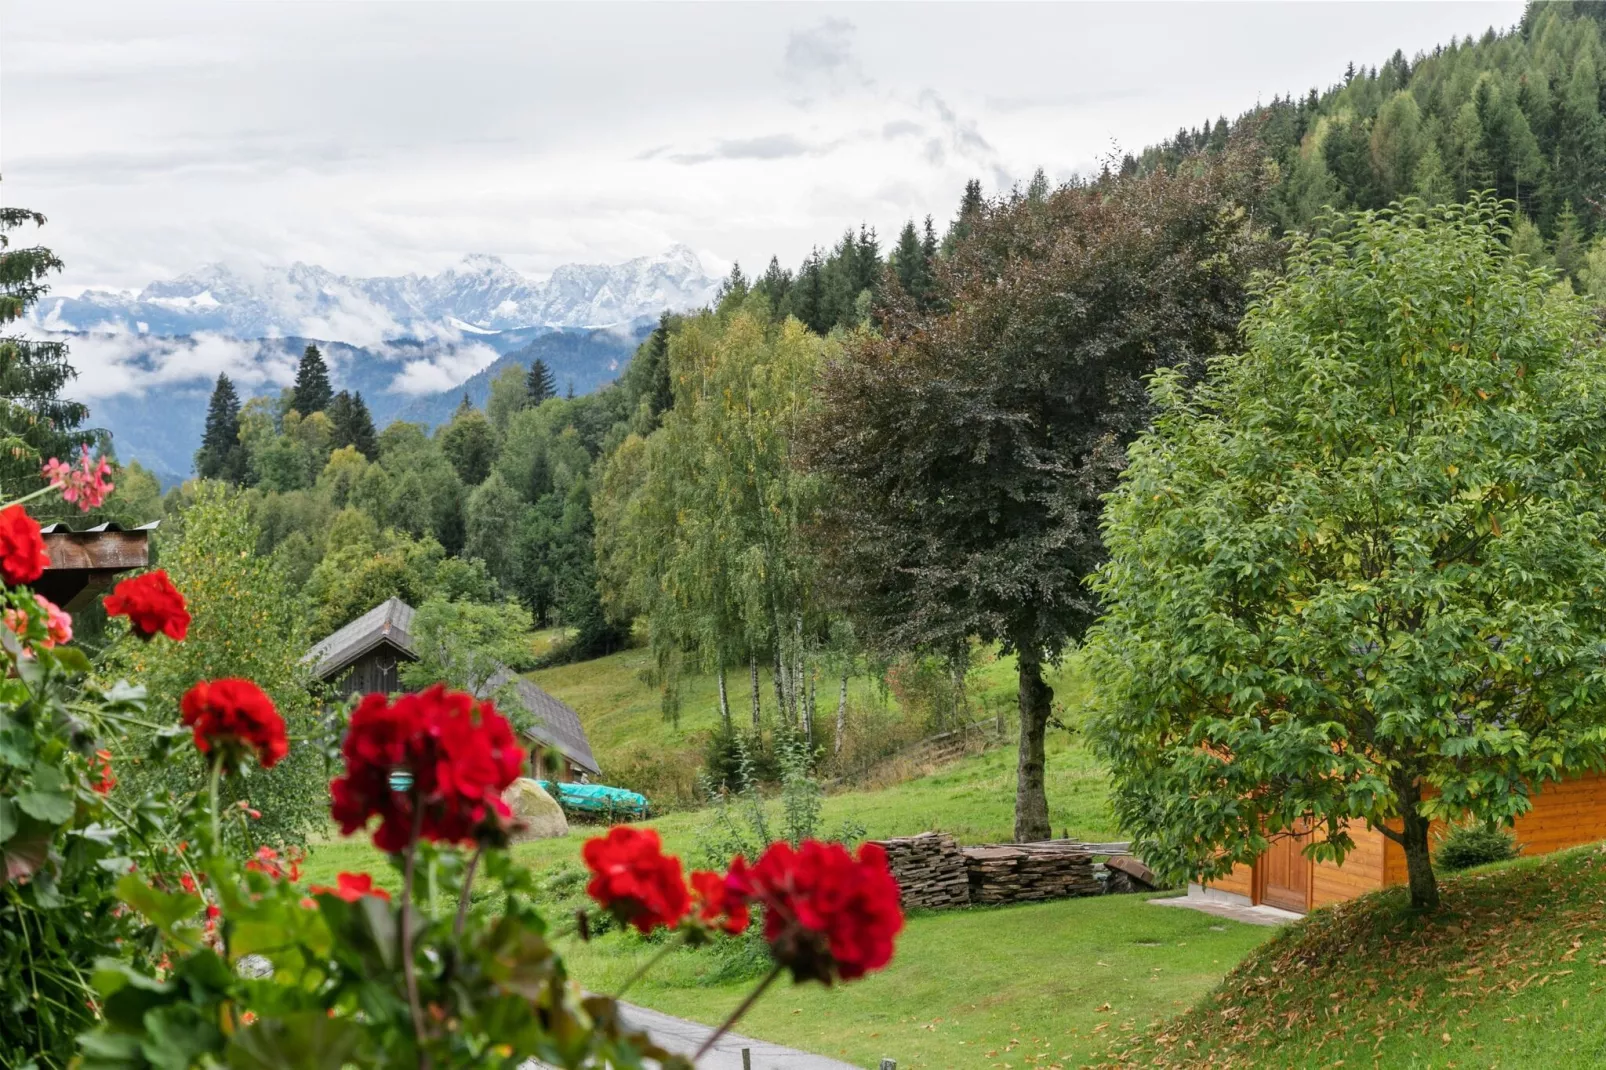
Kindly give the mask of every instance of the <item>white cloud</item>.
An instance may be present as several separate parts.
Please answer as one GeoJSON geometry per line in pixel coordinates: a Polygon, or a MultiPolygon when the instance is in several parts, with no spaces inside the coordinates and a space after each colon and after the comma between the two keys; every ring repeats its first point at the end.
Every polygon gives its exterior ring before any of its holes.
{"type": "Polygon", "coordinates": [[[419,395],[438,393],[455,387],[495,361],[499,353],[484,344],[473,343],[440,350],[426,358],[409,360],[390,385],[389,390],[402,394],[419,395]]]}
{"type": "MultiPolygon", "coordinates": [[[[684,242],[721,260],[763,265],[773,252],[790,265],[861,219],[889,235],[908,217],[951,218],[966,178],[997,188],[1042,168],[1057,176],[1095,165],[1113,142],[1133,150],[1218,114],[1236,115],[1259,100],[1338,82],[1347,61],[1370,64],[1520,18],[1523,3],[996,5],[637,5],[583,5],[92,3],[0,0],[0,68],[5,69],[5,202],[43,210],[52,220],[42,237],[67,263],[61,290],[136,287],[217,260],[243,271],[255,263],[314,263],[351,276],[436,272],[474,250],[501,256],[516,269],[539,276],[564,263],[616,262],[684,242]]],[[[386,328],[361,317],[342,332],[386,328]]]]}
{"type": "Polygon", "coordinates": [[[143,395],[150,387],[189,382],[208,382],[223,372],[243,387],[255,387],[265,383],[281,386],[294,382],[295,358],[255,341],[242,341],[213,334],[202,334],[186,339],[155,338],[117,329],[102,332],[73,335],[69,340],[70,358],[79,375],[71,391],[76,400],[91,401],[124,394],[143,395]]]}

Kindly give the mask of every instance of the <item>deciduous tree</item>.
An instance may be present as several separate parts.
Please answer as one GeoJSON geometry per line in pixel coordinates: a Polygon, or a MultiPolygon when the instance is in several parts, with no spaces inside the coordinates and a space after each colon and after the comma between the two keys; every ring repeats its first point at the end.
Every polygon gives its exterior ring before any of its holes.
{"type": "Polygon", "coordinates": [[[1212,877],[1262,854],[1272,837],[1309,829],[1312,858],[1342,859],[1363,821],[1403,847],[1414,907],[1438,904],[1427,831],[1434,818],[1510,822],[1548,782],[1606,759],[1606,390],[1606,349],[1583,304],[1508,251],[1503,216],[1492,200],[1463,206],[1406,208],[1330,219],[1315,239],[1298,245],[1286,276],[1264,290],[1245,320],[1246,350],[1217,364],[1207,382],[1191,392],[1179,371],[1156,378],[1156,428],[1138,443],[1104,520],[1110,558],[1095,583],[1106,612],[1087,644],[1101,702],[1087,729],[1114,776],[1114,809],[1148,863],[1169,879],[1212,877]]]}

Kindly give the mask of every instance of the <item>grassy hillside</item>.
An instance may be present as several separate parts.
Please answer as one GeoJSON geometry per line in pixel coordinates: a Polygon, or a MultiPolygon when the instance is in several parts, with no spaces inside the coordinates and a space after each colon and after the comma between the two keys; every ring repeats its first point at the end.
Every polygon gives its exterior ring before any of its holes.
{"type": "Polygon", "coordinates": [[[1120,1066],[1395,1067],[1491,1067],[1596,1066],[1606,1061],[1606,845],[1593,845],[1558,854],[1501,864],[1450,878],[1443,883],[1443,912],[1426,920],[1409,914],[1403,887],[1316,912],[1245,959],[1212,995],[1187,1014],[1110,1055],[1120,1066]]]}
{"type": "MultiPolygon", "coordinates": [[[[663,716],[659,689],[647,683],[653,660],[648,650],[636,648],[598,659],[537,671],[530,678],[577,710],[603,772],[603,781],[644,791],[664,810],[683,803],[694,787],[705,744],[719,724],[716,678],[711,674],[688,675],[681,682],[681,710],[677,724],[663,716]]],[[[866,734],[889,733],[913,739],[923,734],[919,712],[901,710],[896,697],[887,693],[868,677],[850,679],[849,745],[866,734]]],[[[1012,732],[1015,726],[1016,674],[1014,659],[983,651],[966,685],[972,718],[1002,718],[1012,732]]],[[[1069,661],[1048,679],[1065,709],[1073,710],[1086,692],[1084,679],[1074,662],[1069,661]]],[[[734,722],[743,727],[751,725],[750,685],[746,673],[737,673],[727,680],[734,722]]],[[[821,722],[834,722],[837,694],[835,681],[821,680],[818,704],[821,722]]],[[[775,716],[774,693],[769,670],[760,670],[760,693],[767,725],[775,716]]],[[[541,633],[540,643],[551,644],[549,633],[541,633]]]]}

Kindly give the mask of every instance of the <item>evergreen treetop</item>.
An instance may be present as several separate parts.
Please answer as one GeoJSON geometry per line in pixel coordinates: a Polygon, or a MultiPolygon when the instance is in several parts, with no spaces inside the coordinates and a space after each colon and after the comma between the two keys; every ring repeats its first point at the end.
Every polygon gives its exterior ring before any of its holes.
{"type": "Polygon", "coordinates": [[[226,374],[220,374],[209,402],[201,446],[195,457],[196,472],[201,478],[222,480],[237,484],[243,481],[248,459],[246,447],[240,440],[240,399],[232,382],[226,374]]]}
{"type": "Polygon", "coordinates": [[[531,405],[539,405],[546,400],[556,396],[557,391],[554,375],[543,359],[537,357],[530,366],[527,378],[527,388],[528,398],[531,405]]]}
{"type": "Polygon", "coordinates": [[[293,388],[291,407],[304,416],[327,410],[333,398],[333,391],[330,381],[327,367],[317,346],[309,343],[298,365],[295,383],[293,388]]]}
{"type": "MultiPolygon", "coordinates": [[[[0,334],[0,491],[10,496],[41,486],[40,464],[52,456],[67,458],[95,440],[95,433],[80,429],[90,412],[84,404],[60,398],[61,389],[76,376],[63,342],[36,340],[16,335],[0,334]]],[[[43,214],[13,207],[0,207],[0,330],[21,319],[48,289],[43,280],[51,272],[61,270],[61,261],[48,249],[40,246],[13,248],[9,232],[26,225],[42,226],[46,220],[43,214]]]]}

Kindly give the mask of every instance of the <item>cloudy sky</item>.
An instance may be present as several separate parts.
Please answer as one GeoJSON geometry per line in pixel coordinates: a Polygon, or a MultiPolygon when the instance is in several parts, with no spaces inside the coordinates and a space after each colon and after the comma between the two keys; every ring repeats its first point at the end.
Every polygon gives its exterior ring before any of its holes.
{"type": "Polygon", "coordinates": [[[490,252],[537,276],[565,262],[613,262],[687,242],[718,269],[733,259],[760,267],[774,251],[790,264],[861,219],[889,234],[908,216],[950,217],[965,179],[979,176],[990,192],[1043,168],[1054,178],[1088,167],[1116,147],[1135,150],[1189,124],[1340,79],[1347,61],[1368,65],[1519,19],[1522,0],[1487,3],[771,4],[264,3],[110,4],[0,0],[0,198],[50,215],[47,240],[68,263],[58,288],[136,287],[207,262],[311,262],[357,276],[440,270],[470,252],[490,252]]]}

